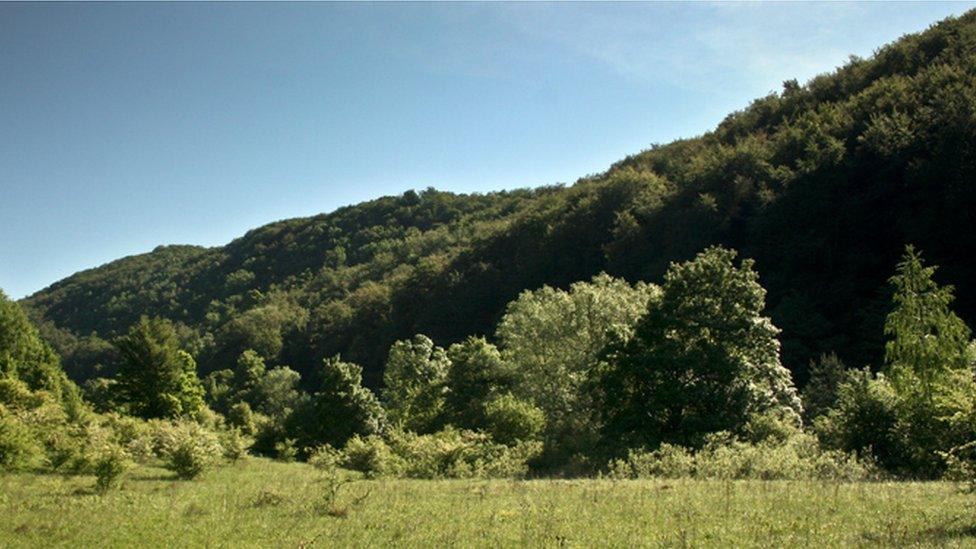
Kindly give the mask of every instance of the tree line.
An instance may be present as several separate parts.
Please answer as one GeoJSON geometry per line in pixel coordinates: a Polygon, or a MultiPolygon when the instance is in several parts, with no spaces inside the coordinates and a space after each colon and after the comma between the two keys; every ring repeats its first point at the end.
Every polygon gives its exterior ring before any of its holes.
{"type": "Polygon", "coordinates": [[[660,284],[632,283],[603,274],[561,290],[547,286],[523,292],[508,305],[492,337],[470,336],[443,349],[423,334],[395,342],[388,350],[381,389],[375,392],[363,385],[361,368],[337,355],[323,360],[307,378],[286,365],[271,366],[254,350],[242,351],[234,366],[199,377],[194,357],[181,347],[176,328],[168,319],[143,317],[114,342],[118,359],[114,377],[90,379],[80,391],[62,372],[58,360],[17,305],[4,298],[0,322],[0,462],[5,468],[65,466],[72,451],[82,456],[93,438],[104,443],[78,470],[135,453],[169,459],[175,469],[202,470],[212,454],[256,454],[350,467],[366,473],[414,476],[623,474],[762,476],[833,476],[857,478],[880,475],[909,478],[971,477],[976,437],[976,350],[968,326],[952,312],[953,287],[939,285],[918,251],[909,245],[891,277],[892,305],[885,322],[885,361],[875,367],[847,368],[835,355],[825,355],[811,365],[811,380],[801,393],[780,360],[779,330],[765,313],[765,292],[751,259],[737,260],[737,252],[717,246],[705,249],[692,260],[671,264],[660,284]]]}

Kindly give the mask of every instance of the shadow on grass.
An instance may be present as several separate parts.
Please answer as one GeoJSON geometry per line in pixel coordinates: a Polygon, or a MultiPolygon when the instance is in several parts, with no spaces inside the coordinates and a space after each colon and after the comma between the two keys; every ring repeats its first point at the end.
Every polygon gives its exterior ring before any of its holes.
{"type": "Polygon", "coordinates": [[[175,474],[166,472],[167,473],[133,474],[126,478],[129,480],[147,482],[152,481],[156,482],[161,481],[167,481],[180,480],[175,474]]]}
{"type": "Polygon", "coordinates": [[[905,545],[921,543],[940,545],[959,540],[976,540],[976,523],[960,523],[956,522],[936,526],[917,531],[911,531],[907,527],[899,528],[889,525],[888,532],[876,533],[867,533],[862,536],[867,542],[897,545],[905,545]]]}

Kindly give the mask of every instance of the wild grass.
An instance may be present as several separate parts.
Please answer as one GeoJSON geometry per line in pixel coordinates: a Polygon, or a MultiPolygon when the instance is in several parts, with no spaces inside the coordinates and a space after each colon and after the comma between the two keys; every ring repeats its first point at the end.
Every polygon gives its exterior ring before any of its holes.
{"type": "Polygon", "coordinates": [[[838,483],[798,481],[646,480],[361,480],[351,475],[340,481],[305,464],[249,458],[205,474],[193,481],[179,481],[166,469],[141,466],[129,472],[120,489],[96,495],[91,477],[20,473],[0,476],[0,547],[244,547],[453,546],[472,547],[547,546],[655,547],[662,546],[976,546],[976,495],[953,483],[838,483]]]}

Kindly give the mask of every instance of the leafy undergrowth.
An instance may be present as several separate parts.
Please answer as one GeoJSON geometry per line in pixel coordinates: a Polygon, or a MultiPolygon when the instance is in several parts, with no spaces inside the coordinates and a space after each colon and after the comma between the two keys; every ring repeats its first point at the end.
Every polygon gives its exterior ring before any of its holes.
{"type": "Polygon", "coordinates": [[[323,473],[303,464],[250,459],[207,473],[194,482],[174,481],[171,472],[143,465],[130,471],[120,489],[98,496],[91,491],[91,478],[24,474],[0,475],[0,547],[96,546],[101,547],[136,546],[320,547],[351,546],[630,546],[692,545],[697,546],[890,546],[895,545],[976,546],[976,495],[952,483],[842,483],[771,481],[649,480],[361,480],[354,476],[323,473]]]}

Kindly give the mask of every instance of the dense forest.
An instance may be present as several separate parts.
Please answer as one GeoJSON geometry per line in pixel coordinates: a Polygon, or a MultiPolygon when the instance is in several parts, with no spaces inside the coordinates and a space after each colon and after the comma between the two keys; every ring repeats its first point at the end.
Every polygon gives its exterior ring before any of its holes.
{"type": "MultiPolygon", "coordinates": [[[[500,476],[515,471],[630,471],[714,467],[730,447],[754,460],[770,452],[799,467],[861,476],[876,468],[888,474],[932,478],[953,470],[958,451],[971,451],[974,429],[973,353],[968,326],[976,320],[976,235],[970,229],[976,195],[970,187],[976,166],[976,11],[881,48],[871,59],[853,58],[837,71],[762,97],[703,136],[652,147],[572,185],[467,196],[427,189],[261,227],[222,247],[169,246],[78,273],[15,304],[0,297],[0,335],[21,342],[0,353],[0,372],[7,371],[14,421],[0,412],[0,426],[29,438],[31,409],[62,407],[65,425],[84,417],[118,433],[116,413],[149,421],[198,419],[158,429],[176,469],[199,449],[192,429],[213,429],[226,451],[248,443],[257,454],[343,464],[372,474],[388,467],[413,476],[464,474],[480,467],[500,476]],[[448,466],[439,451],[454,447],[448,466]]],[[[101,453],[92,463],[113,463],[101,453]]]]}
{"type": "Polygon", "coordinates": [[[843,68],[800,85],[793,81],[724,120],[715,130],[702,136],[650,148],[572,186],[476,195],[459,195],[431,190],[387,197],[315,217],[277,222],[254,230],[221,248],[169,246],[74,275],[23,300],[75,380],[96,376],[96,365],[111,368],[104,342],[123,333],[144,313],[177,321],[182,339],[208,372],[228,366],[247,347],[267,360],[303,370],[336,353],[364,366],[367,385],[378,387],[385,351],[393,341],[424,332],[442,346],[472,334],[490,335],[508,302],[524,290],[549,285],[561,288],[603,272],[632,281],[658,279],[671,261],[686,260],[708,245],[723,244],[755,260],[769,294],[769,313],[783,332],[783,360],[802,385],[811,359],[831,351],[852,365],[878,364],[882,347],[880,332],[890,291],[885,282],[905,243],[913,243],[942,267],[941,281],[959,286],[958,311],[968,323],[976,320],[975,239],[972,227],[976,92],[976,14],[971,13],[881,48],[872,59],[851,59],[843,68]]]}

